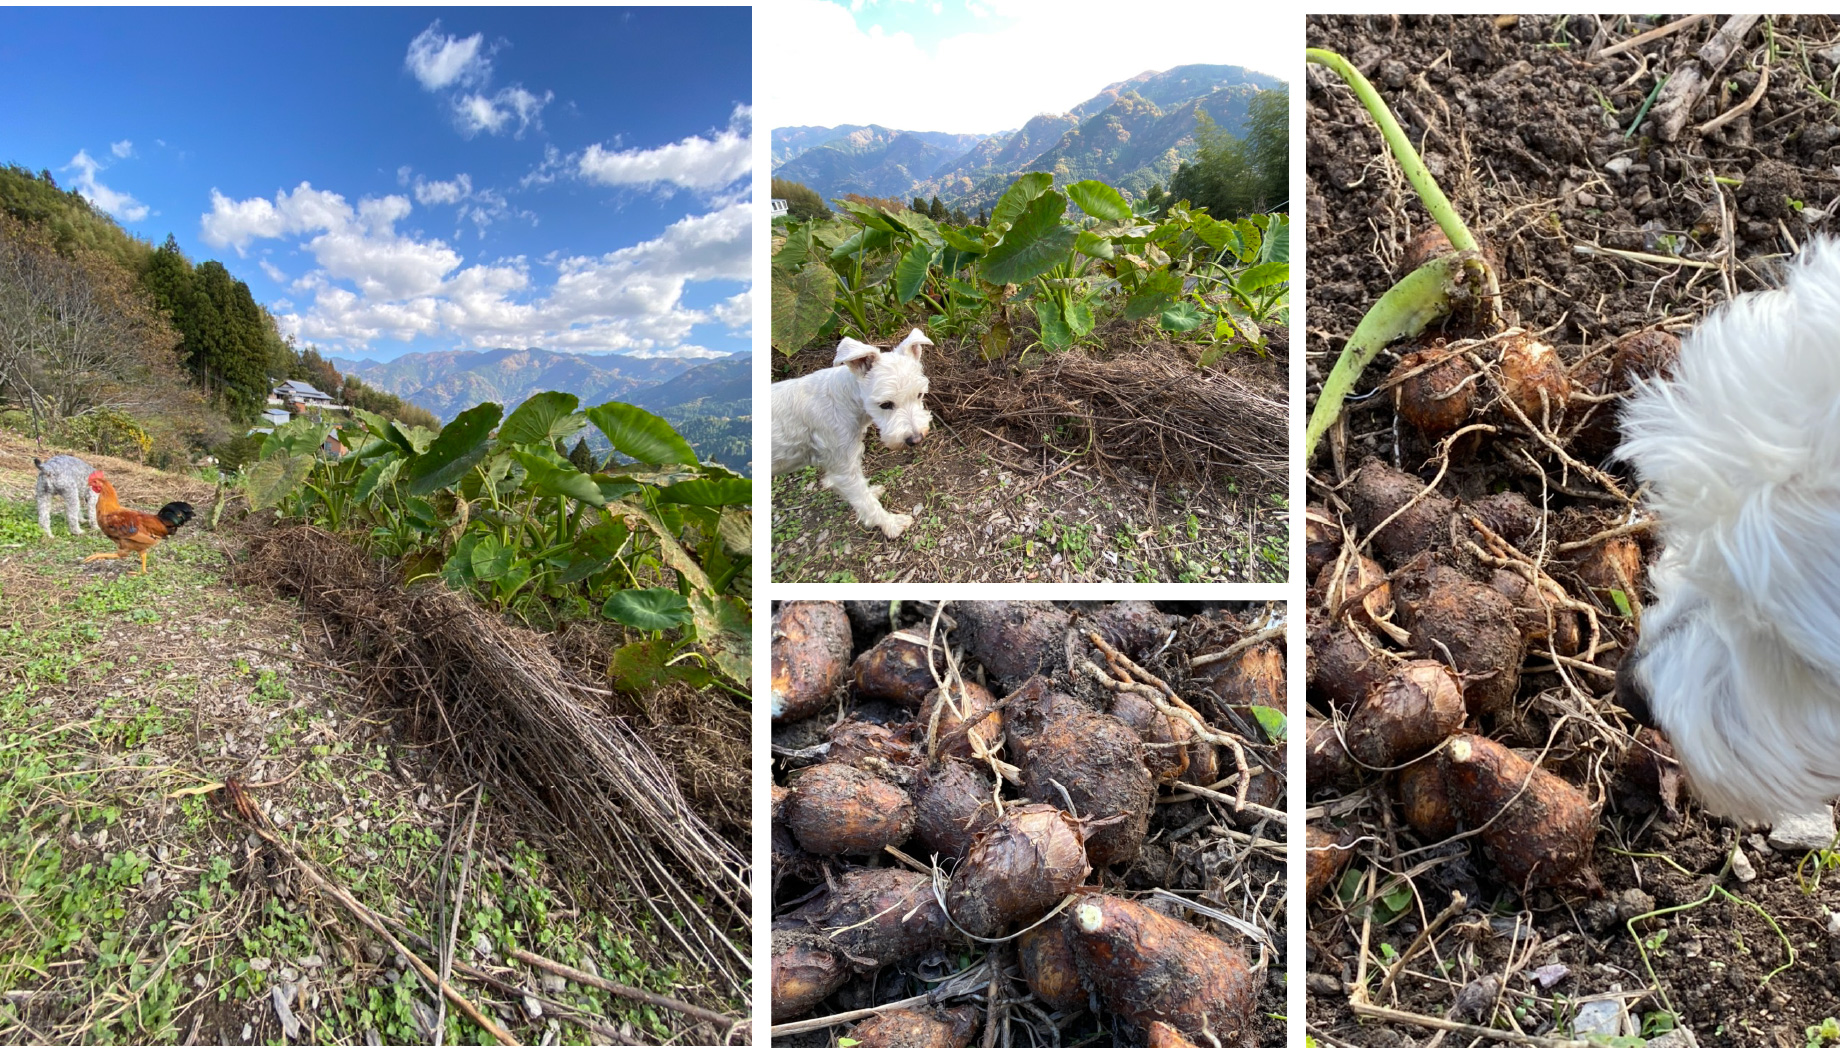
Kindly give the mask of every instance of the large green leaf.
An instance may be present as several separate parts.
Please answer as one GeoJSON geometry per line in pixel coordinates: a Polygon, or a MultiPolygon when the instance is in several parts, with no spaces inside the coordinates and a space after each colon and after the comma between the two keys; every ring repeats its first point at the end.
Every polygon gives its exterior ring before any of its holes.
{"type": "Polygon", "coordinates": [[[500,444],[550,444],[555,440],[571,436],[585,426],[586,420],[576,413],[579,402],[575,395],[558,391],[546,391],[535,394],[517,407],[499,429],[498,438],[500,444]]]}
{"type": "Polygon", "coordinates": [[[1288,280],[1289,271],[1288,262],[1266,262],[1249,267],[1235,276],[1233,286],[1243,294],[1282,284],[1288,280]]]}
{"type": "Polygon", "coordinates": [[[947,245],[966,254],[980,254],[986,249],[981,235],[972,235],[969,231],[942,226],[938,231],[947,245]]]}
{"type": "Polygon", "coordinates": [[[245,479],[245,485],[252,508],[260,509],[275,505],[297,489],[311,471],[315,460],[311,452],[297,455],[280,455],[262,460],[249,467],[245,479]]]}
{"type": "Polygon", "coordinates": [[[984,256],[980,266],[984,278],[995,284],[1024,283],[1047,272],[1068,259],[1077,240],[1077,231],[1061,222],[1067,199],[1057,193],[1050,192],[1037,197],[1018,217],[1002,240],[984,256]]]}
{"type": "Polygon", "coordinates": [[[1044,172],[1031,172],[1021,176],[1005,192],[993,208],[989,228],[990,232],[1000,234],[1011,227],[1015,220],[1026,210],[1030,203],[1049,190],[1053,181],[1052,175],[1044,172]]]}
{"type": "Polygon", "coordinates": [[[1224,249],[1235,242],[1236,236],[1235,231],[1231,225],[1219,221],[1203,213],[1199,213],[1193,216],[1193,230],[1212,250],[1219,251],[1224,249]]]}
{"type": "Polygon", "coordinates": [[[276,428],[265,437],[260,450],[260,457],[265,459],[281,455],[312,454],[318,452],[326,439],[333,431],[333,426],[328,423],[314,421],[302,416],[276,428]]]}
{"type": "Polygon", "coordinates": [[[591,476],[581,472],[565,462],[557,463],[531,452],[514,452],[517,461],[525,467],[527,484],[540,494],[561,495],[599,507],[605,503],[605,497],[591,476]]]}
{"type": "Polygon", "coordinates": [[[1193,303],[1188,301],[1180,301],[1164,309],[1161,314],[1161,326],[1166,330],[1177,332],[1191,331],[1201,326],[1207,319],[1205,314],[1193,303]]]}
{"type": "Polygon", "coordinates": [[[393,482],[406,460],[400,457],[392,457],[374,462],[360,477],[353,493],[355,498],[360,502],[369,500],[378,488],[387,486],[393,482]]]}
{"type": "Polygon", "coordinates": [[[1131,218],[1133,213],[1129,204],[1115,188],[1098,180],[1087,180],[1067,185],[1065,189],[1067,196],[1086,214],[1100,220],[1122,220],[1131,218]]]}
{"type": "Polygon", "coordinates": [[[1181,278],[1172,271],[1164,269],[1155,272],[1145,279],[1138,289],[1126,302],[1125,315],[1127,319],[1135,321],[1159,315],[1174,299],[1181,289],[1181,278]]]}
{"type": "Polygon", "coordinates": [[[473,576],[482,581],[495,581],[507,575],[513,566],[516,551],[502,542],[496,534],[487,533],[478,538],[471,551],[471,567],[473,576]]]}
{"type": "Polygon", "coordinates": [[[632,628],[652,632],[679,627],[691,621],[693,617],[689,602],[675,590],[666,588],[619,590],[607,599],[601,613],[607,618],[632,628]]]}
{"type": "Polygon", "coordinates": [[[699,590],[692,593],[690,600],[699,640],[710,657],[724,673],[746,686],[751,676],[751,619],[747,604],[738,598],[710,594],[699,590]]]}
{"type": "Polygon", "coordinates": [[[1076,300],[1069,305],[1065,313],[1065,322],[1075,339],[1083,338],[1092,331],[1095,325],[1095,318],[1090,303],[1084,300],[1076,300]]]}
{"type": "Polygon", "coordinates": [[[746,478],[737,478],[716,480],[699,478],[680,482],[657,489],[657,497],[660,502],[714,507],[750,504],[752,495],[752,481],[746,478]]]}
{"type": "Polygon", "coordinates": [[[830,268],[814,263],[796,273],[775,269],[772,276],[771,335],[773,345],[787,356],[794,354],[818,334],[831,317],[837,297],[837,281],[830,268]]]}
{"type": "Polygon", "coordinates": [[[713,683],[713,675],[694,660],[672,661],[677,652],[677,645],[665,638],[653,638],[624,646],[613,653],[609,663],[609,677],[614,689],[629,693],[648,693],[656,690],[661,681],[669,679],[680,680],[697,689],[708,687],[713,683]]]}
{"type": "Polygon", "coordinates": [[[486,455],[489,435],[502,416],[502,407],[496,403],[486,402],[462,412],[446,425],[428,446],[426,451],[410,462],[404,472],[409,494],[425,495],[454,483],[486,455]]]}
{"type": "Polygon", "coordinates": [[[587,410],[588,418],[611,442],[615,450],[639,462],[652,465],[671,463],[696,466],[698,459],[692,447],[662,418],[635,406],[615,401],[587,410]]]}
{"type": "Polygon", "coordinates": [[[1075,243],[1075,250],[1088,256],[1105,260],[1112,260],[1115,255],[1115,246],[1111,239],[1087,230],[1080,230],[1075,243]]]}
{"type": "Polygon", "coordinates": [[[901,228],[892,217],[874,206],[846,200],[833,201],[843,210],[859,219],[867,228],[890,233],[897,232],[901,228]]]}
{"type": "Polygon", "coordinates": [[[925,243],[918,243],[905,254],[897,265],[895,273],[895,286],[898,301],[903,304],[909,302],[921,291],[930,270],[935,250],[925,243]]]}
{"type": "Polygon", "coordinates": [[[1261,261],[1287,263],[1288,259],[1289,222],[1287,216],[1276,214],[1265,232],[1261,261]]]}

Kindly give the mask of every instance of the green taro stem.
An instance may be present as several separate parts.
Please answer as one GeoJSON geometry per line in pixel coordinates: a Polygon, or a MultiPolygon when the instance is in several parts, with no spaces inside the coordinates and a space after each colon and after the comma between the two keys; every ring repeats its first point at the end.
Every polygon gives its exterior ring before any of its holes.
{"type": "Polygon", "coordinates": [[[1479,245],[1427,168],[1384,101],[1368,80],[1343,56],[1325,49],[1307,48],[1307,61],[1328,67],[1347,83],[1375,122],[1408,181],[1417,193],[1429,213],[1457,252],[1478,252],[1479,245]]]}
{"type": "Polygon", "coordinates": [[[1452,310],[1451,288],[1461,275],[1461,259],[1451,254],[1431,260],[1399,281],[1367,312],[1350,338],[1324,382],[1306,428],[1305,463],[1309,463],[1320,440],[1340,417],[1342,405],[1365,369],[1382,348],[1396,339],[1416,334],[1452,310]]]}

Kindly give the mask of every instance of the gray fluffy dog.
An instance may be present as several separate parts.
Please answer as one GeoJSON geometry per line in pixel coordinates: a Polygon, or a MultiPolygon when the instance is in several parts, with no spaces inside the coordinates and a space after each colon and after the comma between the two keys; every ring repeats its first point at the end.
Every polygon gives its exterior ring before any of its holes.
{"type": "Polygon", "coordinates": [[[96,506],[99,496],[86,482],[93,468],[81,459],[68,455],[58,455],[44,461],[33,459],[38,471],[35,490],[39,523],[46,536],[53,537],[50,525],[53,498],[61,496],[64,500],[67,525],[72,536],[81,534],[80,522],[86,512],[91,527],[97,527],[96,506]]]}

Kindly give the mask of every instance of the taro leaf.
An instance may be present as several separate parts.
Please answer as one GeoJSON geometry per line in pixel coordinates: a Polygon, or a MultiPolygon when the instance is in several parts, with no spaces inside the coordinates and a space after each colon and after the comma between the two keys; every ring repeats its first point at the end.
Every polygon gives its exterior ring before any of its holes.
{"type": "Polygon", "coordinates": [[[560,561],[557,582],[563,585],[571,585],[597,574],[611,563],[610,559],[577,552],[564,555],[560,561]]]}
{"type": "Polygon", "coordinates": [[[497,535],[488,533],[481,536],[471,550],[471,564],[473,576],[482,581],[493,581],[504,577],[512,568],[515,555],[513,548],[502,543],[497,535]]]}
{"type": "Polygon", "coordinates": [[[881,250],[893,244],[895,236],[890,232],[875,228],[864,228],[840,244],[830,252],[830,259],[834,262],[846,261],[858,253],[869,253],[881,250]]]}
{"type": "Polygon", "coordinates": [[[1174,332],[1184,332],[1191,331],[1201,326],[1206,319],[1206,315],[1190,301],[1180,301],[1164,309],[1161,314],[1160,324],[1166,330],[1174,332]]]}
{"type": "Polygon", "coordinates": [[[1100,220],[1122,220],[1131,218],[1133,213],[1129,204],[1115,188],[1101,181],[1087,180],[1065,186],[1066,195],[1086,214],[1100,220]]]}
{"type": "Polygon", "coordinates": [[[1007,353],[1012,335],[1010,324],[1000,319],[993,322],[980,337],[982,358],[988,361],[995,361],[1003,358],[1007,353]]]}
{"type": "Polygon", "coordinates": [[[641,485],[638,481],[622,477],[615,477],[604,474],[595,474],[593,478],[603,498],[603,503],[617,500],[640,489],[641,485]]]}
{"type": "Polygon", "coordinates": [[[657,496],[659,502],[715,507],[733,505],[745,505],[751,503],[752,491],[752,481],[745,478],[737,478],[716,480],[699,478],[670,485],[658,489],[657,496]]]}
{"type": "Polygon", "coordinates": [[[827,266],[811,265],[796,273],[774,270],[772,278],[772,317],[771,336],[773,345],[786,355],[794,354],[820,332],[836,307],[837,279],[827,266]]]}
{"type": "Polygon", "coordinates": [[[1253,705],[1251,709],[1262,730],[1274,744],[1282,742],[1287,732],[1287,718],[1283,711],[1265,706],[1253,705]]]}
{"type": "Polygon", "coordinates": [[[635,406],[614,401],[587,410],[587,416],[608,438],[616,450],[639,462],[652,465],[668,463],[696,465],[698,461],[695,451],[663,418],[635,406]]]}
{"type": "Polygon", "coordinates": [[[391,421],[389,438],[405,451],[411,454],[420,454],[426,451],[436,436],[436,432],[425,427],[414,425],[403,426],[400,422],[391,421]]]}
{"type": "Polygon", "coordinates": [[[666,588],[619,590],[607,599],[601,613],[607,618],[632,628],[649,632],[655,632],[678,627],[692,621],[692,612],[688,601],[675,590],[666,588]]]}
{"type": "Polygon", "coordinates": [[[311,471],[315,460],[312,453],[296,455],[288,455],[265,459],[249,467],[245,481],[251,508],[260,509],[276,505],[298,488],[311,471]]]}
{"type": "Polygon", "coordinates": [[[361,475],[353,493],[355,499],[360,502],[367,501],[381,487],[387,486],[393,482],[406,460],[398,457],[375,462],[361,475]]]}
{"type": "Polygon", "coordinates": [[[1053,175],[1043,172],[1031,172],[1021,176],[1007,189],[993,208],[989,228],[992,233],[1001,234],[1008,230],[1029,205],[1052,187],[1053,175]]]}
{"type": "Polygon", "coordinates": [[[301,417],[279,426],[266,435],[260,450],[260,457],[265,459],[282,455],[313,454],[319,450],[328,436],[333,432],[333,426],[301,417]]]}
{"type": "Polygon", "coordinates": [[[1125,317],[1130,320],[1140,320],[1160,314],[1174,299],[1181,289],[1181,278],[1171,270],[1159,269],[1146,278],[1135,293],[1127,301],[1125,307],[1125,317]]]}
{"type": "Polygon", "coordinates": [[[473,579],[472,553],[483,533],[468,531],[459,538],[441,570],[442,579],[453,589],[461,590],[468,589],[473,579]]]}
{"type": "Polygon", "coordinates": [[[1003,239],[984,256],[981,267],[984,278],[995,284],[1025,283],[1067,260],[1077,240],[1077,231],[1061,222],[1067,199],[1058,193],[1049,192],[1036,198],[1017,218],[1003,239]]]}
{"type": "Polygon", "coordinates": [[[528,486],[541,494],[561,495],[596,506],[604,504],[605,497],[593,478],[565,463],[554,463],[537,454],[520,451],[514,453],[516,460],[526,468],[528,486]]]}
{"type": "Polygon", "coordinates": [[[1063,317],[1060,306],[1054,299],[1044,298],[1036,304],[1035,310],[1042,342],[1052,349],[1058,350],[1066,348],[1072,344],[1074,337],[1063,317]]]}
{"type": "Polygon", "coordinates": [[[454,483],[485,456],[489,434],[502,416],[502,408],[497,403],[485,402],[460,413],[427,446],[427,450],[409,463],[406,472],[407,487],[410,494],[424,495],[454,483]]]}
{"type": "Polygon", "coordinates": [[[1244,217],[1234,222],[1234,228],[1241,243],[1241,248],[1236,252],[1243,261],[1251,261],[1260,257],[1262,246],[1262,234],[1257,225],[1244,217]]]}
{"type": "Polygon", "coordinates": [[[1070,303],[1064,318],[1067,326],[1075,339],[1083,338],[1092,331],[1095,325],[1095,318],[1090,304],[1083,300],[1070,303]]]}
{"type": "Polygon", "coordinates": [[[941,237],[948,246],[966,254],[981,254],[985,249],[985,245],[981,237],[973,236],[962,230],[942,226],[937,228],[941,237]]]}
{"type": "Polygon", "coordinates": [[[1269,262],[1288,263],[1288,242],[1289,224],[1286,216],[1280,215],[1274,217],[1264,235],[1260,261],[1269,262]]]}
{"type": "MultiPolygon", "coordinates": [[[[940,252],[940,268],[943,274],[954,274],[981,256],[981,252],[967,252],[948,246],[940,252]]],[[[970,287],[962,281],[952,279],[951,284],[970,287]]]]}
{"type": "Polygon", "coordinates": [[[1082,230],[1076,235],[1075,250],[1090,257],[1106,260],[1113,260],[1115,253],[1114,244],[1110,238],[1097,235],[1090,231],[1082,230]]]}
{"type": "Polygon", "coordinates": [[[1266,262],[1249,267],[1238,274],[1233,282],[1233,286],[1244,295],[1270,287],[1282,284],[1288,279],[1289,271],[1288,262],[1266,262]]]}
{"type": "Polygon", "coordinates": [[[714,595],[699,590],[691,594],[690,602],[694,615],[699,641],[720,670],[744,686],[749,683],[751,671],[751,619],[747,605],[738,598],[714,595]]]}
{"type": "Polygon", "coordinates": [[[672,679],[680,680],[697,689],[711,686],[714,676],[698,664],[688,660],[672,664],[677,645],[665,638],[654,638],[626,645],[616,650],[610,659],[608,672],[614,689],[629,693],[644,693],[654,691],[661,680],[672,679]]]}
{"type": "Polygon", "coordinates": [[[575,395],[558,391],[545,391],[532,396],[517,407],[499,429],[498,437],[500,444],[549,444],[556,440],[573,435],[586,424],[585,419],[576,413],[579,402],[575,395]]]}
{"type": "Polygon", "coordinates": [[[888,214],[873,206],[846,200],[832,201],[838,204],[840,208],[862,221],[866,228],[891,233],[896,232],[901,228],[888,214]]]}
{"type": "Polygon", "coordinates": [[[652,532],[658,541],[659,552],[665,564],[689,582],[695,592],[706,593],[712,590],[710,580],[702,568],[678,540],[675,533],[656,516],[641,507],[624,502],[608,504],[605,510],[609,515],[620,518],[633,528],[644,526],[652,532]]]}
{"type": "Polygon", "coordinates": [[[813,240],[811,227],[807,226],[797,232],[786,237],[782,244],[773,254],[772,265],[775,270],[794,270],[805,265],[811,256],[813,240]]]}
{"type": "Polygon", "coordinates": [[[1235,235],[1232,227],[1205,214],[1195,214],[1193,227],[1196,234],[1212,249],[1216,251],[1223,250],[1235,241],[1235,235]]]}
{"type": "Polygon", "coordinates": [[[895,270],[895,288],[898,301],[903,304],[912,300],[921,290],[929,273],[935,250],[925,243],[918,243],[902,257],[895,270]]]}

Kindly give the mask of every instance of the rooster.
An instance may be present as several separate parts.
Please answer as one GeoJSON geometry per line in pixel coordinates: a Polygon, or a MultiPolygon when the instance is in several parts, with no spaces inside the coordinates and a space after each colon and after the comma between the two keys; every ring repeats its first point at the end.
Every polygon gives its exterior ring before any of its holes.
{"type": "Polygon", "coordinates": [[[100,471],[94,471],[88,477],[89,487],[99,496],[96,505],[97,522],[102,533],[116,543],[117,551],[94,554],[85,558],[84,562],[120,558],[138,551],[141,559],[140,574],[145,574],[147,556],[152,547],[171,535],[195,516],[194,508],[186,502],[170,502],[154,514],[123,508],[113,487],[100,471]]]}
{"type": "Polygon", "coordinates": [[[1618,695],[1624,708],[1666,731],[1697,794],[1717,813],[1756,823],[1829,804],[1840,791],[1840,242],[1818,241],[1805,248],[1780,289],[1742,295],[1715,312],[1685,339],[1672,378],[1643,385],[1624,408],[1619,456],[1632,464],[1648,491],[1665,549],[1651,575],[1654,602],[1642,615],[1640,641],[1618,669],[1618,695]]]}

